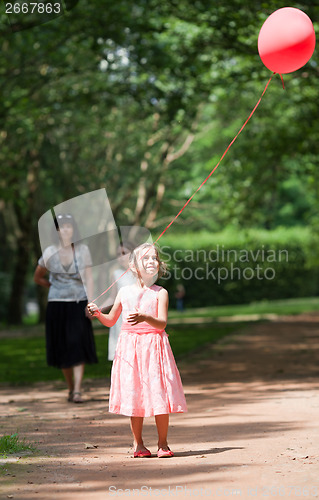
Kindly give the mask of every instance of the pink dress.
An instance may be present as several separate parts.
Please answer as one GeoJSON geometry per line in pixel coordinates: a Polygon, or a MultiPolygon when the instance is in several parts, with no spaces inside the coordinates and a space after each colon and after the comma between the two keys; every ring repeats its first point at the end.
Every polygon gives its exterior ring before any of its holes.
{"type": "Polygon", "coordinates": [[[134,313],[137,309],[154,317],[158,317],[158,294],[162,287],[156,285],[142,289],[135,285],[123,287],[120,292],[123,320],[121,332],[118,341],[112,369],[109,408],[109,412],[130,416],[146,417],[155,415],[172,413],[187,412],[187,407],[180,377],[169,342],[167,333],[163,330],[156,329],[145,322],[132,326],[126,320],[129,314],[134,313]]]}

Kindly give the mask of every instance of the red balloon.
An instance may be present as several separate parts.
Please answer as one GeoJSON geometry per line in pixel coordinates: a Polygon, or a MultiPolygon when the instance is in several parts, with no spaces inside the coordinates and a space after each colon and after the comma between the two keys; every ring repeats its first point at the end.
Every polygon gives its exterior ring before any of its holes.
{"type": "Polygon", "coordinates": [[[259,33],[258,42],[258,51],[262,61],[267,68],[272,71],[278,73],[289,73],[295,71],[305,65],[312,56],[316,43],[314,27],[309,17],[302,11],[296,8],[286,7],[277,10],[270,15],[263,24],[259,33]]]}

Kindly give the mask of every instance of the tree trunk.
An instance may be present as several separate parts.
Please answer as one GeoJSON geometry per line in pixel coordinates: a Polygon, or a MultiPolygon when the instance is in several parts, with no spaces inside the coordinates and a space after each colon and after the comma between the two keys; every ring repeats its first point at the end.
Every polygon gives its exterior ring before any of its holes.
{"type": "Polygon", "coordinates": [[[48,289],[38,286],[37,286],[36,290],[39,309],[39,318],[38,322],[40,323],[44,323],[45,321],[47,303],[48,291],[48,289]]]}
{"type": "Polygon", "coordinates": [[[7,319],[9,324],[21,324],[22,322],[24,303],[24,293],[29,263],[30,233],[23,232],[17,242],[17,247],[16,262],[15,264],[12,282],[11,291],[8,308],[8,314],[7,319]]]}
{"type": "MultiPolygon", "coordinates": [[[[37,300],[39,308],[39,323],[44,323],[45,321],[46,309],[47,305],[48,289],[37,285],[36,288],[36,292],[37,300]]],[[[34,267],[35,268],[37,264],[37,259],[40,257],[42,252],[40,243],[39,238],[38,232],[34,225],[33,230],[33,235],[32,240],[33,252],[36,257],[34,267]]]]}
{"type": "Polygon", "coordinates": [[[18,194],[13,204],[14,211],[17,218],[19,229],[19,234],[17,240],[17,248],[15,265],[13,275],[10,298],[8,308],[8,314],[7,319],[9,324],[21,324],[23,316],[25,286],[29,267],[31,244],[33,232],[32,227],[34,212],[34,206],[35,194],[38,183],[36,174],[39,167],[38,154],[36,150],[31,151],[26,151],[25,160],[27,175],[26,174],[27,197],[26,202],[22,207],[18,194]]]}

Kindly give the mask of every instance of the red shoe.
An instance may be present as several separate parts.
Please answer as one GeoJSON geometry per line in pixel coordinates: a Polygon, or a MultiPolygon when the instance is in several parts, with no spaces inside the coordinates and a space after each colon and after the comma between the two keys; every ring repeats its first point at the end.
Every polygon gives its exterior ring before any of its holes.
{"type": "Polygon", "coordinates": [[[134,452],[134,458],[146,458],[151,457],[151,452],[147,449],[143,450],[137,451],[134,452]]]}
{"type": "Polygon", "coordinates": [[[161,448],[158,450],[157,455],[158,458],[166,458],[173,457],[174,455],[174,454],[170,449],[168,446],[166,451],[161,448]]]}

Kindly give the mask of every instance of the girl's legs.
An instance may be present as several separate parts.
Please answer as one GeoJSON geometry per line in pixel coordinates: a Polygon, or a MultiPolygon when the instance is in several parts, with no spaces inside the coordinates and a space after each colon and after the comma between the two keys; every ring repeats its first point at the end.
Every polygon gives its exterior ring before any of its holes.
{"type": "Polygon", "coordinates": [[[156,415],[155,418],[157,428],[158,436],[158,449],[162,448],[164,450],[168,450],[167,437],[169,421],[169,414],[162,414],[160,415],[156,415]]]}
{"type": "Polygon", "coordinates": [[[143,417],[132,417],[130,418],[131,424],[131,429],[133,434],[134,442],[134,451],[142,451],[146,450],[146,446],[145,448],[143,441],[142,436],[143,423],[144,419],[143,417]]]}

